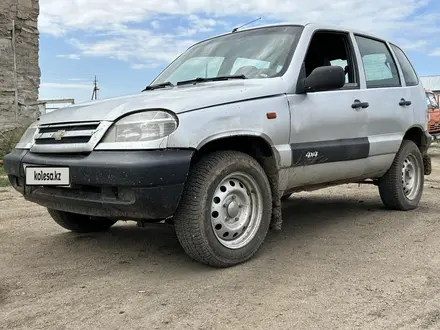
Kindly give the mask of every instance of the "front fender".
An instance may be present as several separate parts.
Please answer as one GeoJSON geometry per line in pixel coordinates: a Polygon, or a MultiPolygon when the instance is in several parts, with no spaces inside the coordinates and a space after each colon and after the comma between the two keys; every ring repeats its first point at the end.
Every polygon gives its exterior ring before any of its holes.
{"type": "Polygon", "coordinates": [[[178,115],[179,119],[179,128],[169,136],[168,140],[167,147],[172,148],[187,148],[200,149],[204,145],[214,140],[221,138],[235,136],[250,136],[261,137],[271,146],[282,145],[288,143],[290,135],[290,114],[285,94],[276,96],[222,105],[184,113],[178,115]],[[278,116],[274,119],[267,119],[267,112],[276,112],[278,116]]]}
{"type": "Polygon", "coordinates": [[[273,142],[272,142],[271,138],[264,133],[256,131],[246,130],[234,130],[232,131],[224,132],[211,135],[200,142],[196,149],[199,150],[204,146],[209,143],[216,140],[233,137],[248,136],[262,138],[269,146],[273,146],[273,142]]]}

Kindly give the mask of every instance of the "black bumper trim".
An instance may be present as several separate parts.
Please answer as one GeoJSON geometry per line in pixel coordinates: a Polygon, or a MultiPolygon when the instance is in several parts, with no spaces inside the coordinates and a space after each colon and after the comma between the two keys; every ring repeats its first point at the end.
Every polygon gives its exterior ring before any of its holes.
{"type": "Polygon", "coordinates": [[[24,178],[25,174],[22,164],[37,165],[66,166],[70,168],[71,181],[73,184],[84,185],[140,187],[149,187],[161,185],[171,185],[185,182],[193,152],[192,150],[175,150],[171,149],[147,151],[95,151],[87,155],[81,154],[39,154],[17,149],[4,157],[5,173],[24,178]]]}
{"type": "Polygon", "coordinates": [[[49,208],[75,213],[124,219],[164,219],[173,215],[178,205],[189,170],[192,156],[194,151],[173,149],[146,151],[95,151],[87,155],[81,154],[38,154],[16,149],[5,157],[4,162],[5,171],[8,175],[11,184],[28,200],[49,208]],[[68,166],[70,170],[71,188],[53,187],[35,187],[25,186],[25,176],[23,164],[55,166],[68,166]]]}
{"type": "Polygon", "coordinates": [[[92,192],[73,190],[62,188],[54,188],[46,187],[42,188],[26,187],[25,199],[45,207],[67,212],[95,216],[113,218],[120,220],[124,220],[128,219],[137,220],[165,219],[172,216],[177,208],[183,190],[184,184],[144,188],[118,188],[117,195],[111,193],[115,191],[92,192]]]}

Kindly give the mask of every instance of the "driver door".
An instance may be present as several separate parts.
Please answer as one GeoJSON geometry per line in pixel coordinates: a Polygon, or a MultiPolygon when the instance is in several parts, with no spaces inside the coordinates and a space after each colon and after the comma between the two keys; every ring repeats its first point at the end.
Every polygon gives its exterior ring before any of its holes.
{"type": "Polygon", "coordinates": [[[348,32],[320,31],[315,31],[309,45],[304,61],[304,76],[308,76],[315,67],[332,65],[345,65],[346,83],[342,89],[330,91],[288,95],[291,117],[291,134],[290,141],[292,153],[292,166],[289,178],[288,189],[299,187],[338,181],[362,176],[366,167],[365,162],[369,154],[369,145],[367,133],[367,118],[366,107],[361,107],[362,102],[367,102],[364,91],[360,89],[360,82],[352,38],[348,32]]]}

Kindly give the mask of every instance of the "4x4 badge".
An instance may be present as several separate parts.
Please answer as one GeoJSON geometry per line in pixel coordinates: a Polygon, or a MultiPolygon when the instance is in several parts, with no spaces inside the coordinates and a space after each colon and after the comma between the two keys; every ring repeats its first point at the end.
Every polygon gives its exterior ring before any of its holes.
{"type": "Polygon", "coordinates": [[[64,130],[60,130],[52,134],[52,136],[55,140],[60,141],[65,135],[66,131],[64,130]]]}

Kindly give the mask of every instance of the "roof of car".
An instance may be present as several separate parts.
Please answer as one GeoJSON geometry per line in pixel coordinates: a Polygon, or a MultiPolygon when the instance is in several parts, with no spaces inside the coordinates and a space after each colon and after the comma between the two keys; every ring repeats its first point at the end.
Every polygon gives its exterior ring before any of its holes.
{"type": "Polygon", "coordinates": [[[394,44],[394,43],[390,41],[383,37],[369,33],[365,31],[355,29],[342,26],[334,25],[319,24],[310,22],[305,24],[300,24],[292,22],[283,22],[277,23],[267,24],[241,28],[235,32],[229,32],[217,35],[207,39],[200,41],[199,43],[212,39],[219,37],[241,32],[253,30],[262,28],[282,26],[292,26],[311,27],[317,29],[330,30],[345,31],[366,36],[373,38],[382,40],[387,41],[394,44]]]}

